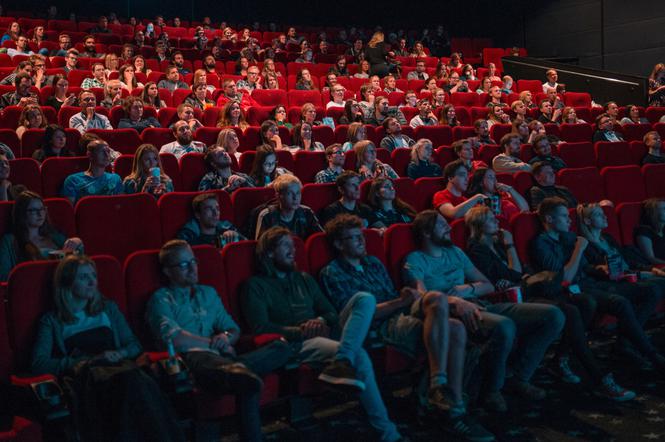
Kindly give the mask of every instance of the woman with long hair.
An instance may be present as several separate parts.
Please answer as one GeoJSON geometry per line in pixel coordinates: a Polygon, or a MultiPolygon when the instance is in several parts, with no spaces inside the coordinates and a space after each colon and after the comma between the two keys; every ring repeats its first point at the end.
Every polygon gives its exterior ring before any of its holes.
{"type": "Polygon", "coordinates": [[[397,179],[398,175],[390,165],[383,163],[377,159],[376,152],[376,147],[373,142],[366,140],[358,141],[354,146],[354,151],[356,155],[356,170],[361,176],[362,180],[373,179],[380,177],[386,177],[392,179],[397,179]]]}
{"type": "Polygon", "coordinates": [[[160,98],[157,83],[150,81],[145,84],[141,97],[145,105],[153,107],[156,109],[160,109],[166,107],[166,103],[160,98]]]}
{"type": "Polygon", "coordinates": [[[454,105],[450,104],[446,104],[443,108],[440,114],[439,120],[439,124],[447,126],[452,127],[460,126],[461,124],[457,119],[454,105]]]}
{"type": "Polygon", "coordinates": [[[164,173],[158,149],[151,144],[142,144],[137,149],[134,156],[131,173],[123,180],[124,193],[128,194],[139,193],[147,193],[151,194],[157,198],[166,193],[174,191],[172,180],[164,173]]]}
{"type": "Polygon", "coordinates": [[[156,382],[132,361],[141,354],[141,347],[117,305],[99,292],[96,264],[88,257],[71,255],[59,262],[54,274],[54,310],[47,313],[41,318],[33,351],[31,367],[33,373],[57,375],[68,385],[67,391],[73,403],[72,411],[76,429],[82,440],[133,440],[158,441],[185,441],[174,414],[156,382]]]}
{"type": "Polygon", "coordinates": [[[370,64],[369,75],[377,75],[382,78],[386,76],[391,70],[391,65],[388,61],[387,56],[395,57],[394,53],[388,51],[385,46],[384,38],[384,33],[380,31],[376,31],[364,49],[364,59],[370,64]]]}
{"type": "Polygon", "coordinates": [[[315,151],[324,151],[325,147],[322,143],[314,140],[312,132],[312,125],[307,122],[303,121],[294,126],[292,138],[293,140],[292,149],[296,150],[315,151]]]}
{"type": "Polygon", "coordinates": [[[368,195],[368,205],[374,209],[375,220],[382,224],[386,228],[397,223],[409,223],[416,217],[416,212],[414,208],[395,195],[396,193],[393,183],[389,178],[383,177],[377,177],[372,181],[368,195]]]}
{"type": "Polygon", "coordinates": [[[650,198],[643,202],[640,223],[634,230],[634,234],[635,242],[643,256],[653,265],[661,265],[665,264],[665,199],[657,198],[650,198]]]}
{"type": "Polygon", "coordinates": [[[295,89],[298,90],[315,90],[315,89],[309,69],[302,69],[296,73],[296,78],[295,89]]]}
{"type": "Polygon", "coordinates": [[[485,93],[488,94],[492,85],[492,83],[489,77],[485,76],[486,77],[483,77],[479,86],[477,90],[476,89],[476,93],[481,94],[485,93]]]}
{"type": "Polygon", "coordinates": [[[135,56],[133,61],[133,65],[135,69],[135,73],[141,73],[147,76],[153,71],[147,67],[145,58],[141,55],[136,55],[138,56],[135,56]]]}
{"type": "Polygon", "coordinates": [[[41,163],[47,158],[54,157],[69,157],[75,155],[66,147],[67,139],[65,130],[60,126],[53,124],[46,126],[44,140],[41,148],[38,149],[33,152],[32,158],[41,163]]]}
{"type": "Polygon", "coordinates": [[[585,124],[586,122],[585,120],[578,118],[574,107],[568,106],[563,108],[562,112],[562,116],[561,123],[564,124],[585,124]]]}
{"type": "Polygon", "coordinates": [[[46,99],[45,105],[53,108],[58,112],[62,106],[78,106],[78,100],[75,94],[69,92],[69,82],[66,75],[60,74],[55,74],[51,83],[53,87],[53,94],[46,99]]]}
{"type": "Polygon", "coordinates": [[[279,135],[279,128],[275,122],[271,120],[265,120],[260,127],[260,139],[261,145],[268,145],[276,151],[284,149],[281,139],[279,135]]]}
{"type": "Polygon", "coordinates": [[[11,40],[16,42],[19,36],[22,35],[21,25],[17,22],[12,22],[8,27],[6,33],[1,37],[0,44],[6,41],[11,40]]]}
{"type": "Polygon", "coordinates": [[[287,111],[284,105],[279,104],[272,109],[269,115],[271,120],[275,122],[279,126],[283,126],[290,129],[294,126],[287,120],[287,111]]]}
{"type": "Polygon", "coordinates": [[[142,83],[137,81],[135,74],[135,69],[133,65],[129,64],[125,64],[119,68],[119,74],[120,84],[122,88],[127,90],[131,93],[134,89],[139,88],[143,88],[144,86],[142,83]]]}
{"type": "Polygon", "coordinates": [[[353,150],[354,146],[357,142],[362,141],[367,139],[366,133],[366,129],[363,123],[359,122],[352,122],[347,129],[347,140],[342,146],[342,150],[345,152],[353,150]]]}
{"type": "Polygon", "coordinates": [[[414,45],[410,54],[410,57],[417,58],[425,58],[429,56],[425,50],[423,43],[420,41],[415,41],[414,45]]]}
{"type": "Polygon", "coordinates": [[[17,196],[12,211],[12,227],[11,232],[4,235],[0,241],[0,281],[6,281],[11,269],[21,262],[48,259],[63,253],[83,253],[83,244],[80,238],[71,238],[67,239],[51,225],[46,207],[41,196],[31,191],[25,191],[17,196]]]}
{"type": "Polygon", "coordinates": [[[637,105],[630,104],[626,106],[626,116],[620,120],[620,125],[633,124],[649,124],[649,121],[645,118],[640,116],[640,109],[637,105]]]}
{"type": "Polygon", "coordinates": [[[467,195],[470,196],[481,194],[485,195],[491,202],[490,204],[496,216],[507,223],[517,213],[529,211],[529,205],[522,195],[511,186],[498,182],[494,170],[487,168],[479,168],[474,171],[468,184],[467,195]]]}
{"type": "Polygon", "coordinates": [[[253,162],[250,175],[254,187],[262,187],[271,186],[277,177],[284,174],[291,174],[291,172],[284,168],[278,166],[277,155],[272,147],[265,145],[257,147],[256,151],[256,155],[253,162]]]}
{"type": "Polygon", "coordinates": [[[40,106],[33,104],[28,104],[23,109],[19,117],[18,126],[16,130],[17,137],[21,140],[25,130],[37,128],[44,128],[47,126],[48,122],[40,106]]]}
{"type": "Polygon", "coordinates": [[[344,113],[340,117],[338,123],[341,124],[351,124],[355,122],[364,123],[365,118],[364,113],[359,103],[354,99],[346,100],[344,107],[344,113]]]}
{"type": "Polygon", "coordinates": [[[249,125],[246,121],[242,110],[239,103],[236,101],[228,101],[220,111],[216,127],[237,127],[244,131],[249,125]]]}
{"type": "Polygon", "coordinates": [[[213,147],[223,147],[230,156],[234,156],[238,161],[241,154],[238,150],[240,143],[238,136],[235,130],[231,128],[226,128],[221,130],[213,147]]]}
{"type": "Polygon", "coordinates": [[[104,57],[104,61],[106,78],[108,78],[110,73],[113,72],[118,71],[120,64],[120,60],[118,56],[114,53],[109,53],[104,57]]]}
{"type": "Polygon", "coordinates": [[[359,66],[357,73],[352,76],[355,78],[365,78],[365,79],[369,78],[370,74],[370,65],[368,61],[364,59],[360,61],[359,66]]]}
{"type": "Polygon", "coordinates": [[[648,104],[652,107],[661,107],[665,106],[665,63],[657,63],[648,78],[648,104]]]}

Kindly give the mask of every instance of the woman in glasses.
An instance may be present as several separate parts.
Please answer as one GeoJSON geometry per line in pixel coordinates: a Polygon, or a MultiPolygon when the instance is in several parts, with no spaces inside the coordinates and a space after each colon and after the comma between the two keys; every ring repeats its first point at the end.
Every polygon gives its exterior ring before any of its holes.
{"type": "Polygon", "coordinates": [[[6,281],[11,270],[19,263],[26,261],[41,260],[62,256],[62,254],[83,253],[83,244],[80,238],[73,237],[68,239],[51,225],[42,197],[31,191],[25,191],[17,196],[12,212],[12,232],[5,234],[0,242],[0,281],[6,281]]]}
{"type": "Polygon", "coordinates": [[[280,104],[276,106],[271,110],[270,114],[270,120],[274,121],[278,126],[283,126],[289,129],[293,128],[293,126],[287,119],[287,112],[285,106],[280,104]]]}

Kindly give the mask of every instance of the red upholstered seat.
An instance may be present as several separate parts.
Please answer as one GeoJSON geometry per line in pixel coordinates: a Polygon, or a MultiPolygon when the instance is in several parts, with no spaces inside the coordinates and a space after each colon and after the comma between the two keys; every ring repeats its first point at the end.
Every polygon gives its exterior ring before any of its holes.
{"type": "Polygon", "coordinates": [[[328,167],[327,159],[325,152],[315,151],[297,151],[294,157],[295,161],[294,174],[304,183],[313,183],[315,177],[318,172],[328,167]]]}
{"type": "Polygon", "coordinates": [[[89,165],[89,159],[86,157],[65,157],[59,158],[55,157],[46,159],[42,164],[41,169],[42,185],[43,197],[53,197],[61,195],[62,186],[65,180],[69,175],[86,170],[89,165]]]}
{"type": "Polygon", "coordinates": [[[557,179],[558,184],[567,187],[571,191],[579,203],[586,203],[597,202],[605,198],[605,194],[601,178],[598,170],[594,167],[586,167],[584,168],[570,168],[559,170],[557,179]]]}
{"type": "Polygon", "coordinates": [[[515,245],[522,264],[528,264],[531,262],[530,257],[529,244],[541,230],[541,226],[536,213],[528,212],[523,212],[517,214],[510,219],[510,229],[513,233],[515,245]]]}
{"type": "Polygon", "coordinates": [[[605,167],[600,173],[603,180],[606,197],[616,204],[623,202],[632,202],[641,201],[646,198],[646,192],[639,166],[628,166],[605,167]]]}
{"type": "Polygon", "coordinates": [[[615,166],[632,165],[628,142],[596,142],[594,146],[597,160],[597,167],[601,168],[609,166],[615,166]]]}

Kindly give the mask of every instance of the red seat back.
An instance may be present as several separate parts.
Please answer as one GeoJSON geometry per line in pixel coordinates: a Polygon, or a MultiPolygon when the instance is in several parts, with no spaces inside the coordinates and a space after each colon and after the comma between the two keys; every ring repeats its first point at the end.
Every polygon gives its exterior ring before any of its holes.
{"type": "Polygon", "coordinates": [[[316,175],[319,171],[328,168],[327,160],[325,152],[315,151],[297,151],[294,157],[295,159],[295,166],[294,174],[304,183],[313,183],[316,175]]]}
{"type": "Polygon", "coordinates": [[[616,204],[623,202],[635,202],[644,200],[646,197],[646,193],[643,180],[639,166],[617,166],[615,167],[607,167],[600,171],[603,180],[606,197],[616,204]]]}
{"type": "Polygon", "coordinates": [[[10,167],[10,181],[14,184],[18,184],[26,186],[27,189],[37,193],[42,194],[42,186],[39,163],[31,158],[20,158],[9,161],[10,167]]]}
{"type": "Polygon", "coordinates": [[[510,219],[510,230],[513,232],[515,245],[522,264],[529,264],[531,261],[529,246],[531,242],[541,230],[541,225],[536,213],[523,212],[517,214],[510,219]]]}
{"type": "Polygon", "coordinates": [[[180,170],[182,189],[186,192],[190,192],[198,190],[200,181],[207,172],[207,168],[204,161],[204,154],[200,153],[187,153],[180,160],[180,170]]]}
{"type": "Polygon", "coordinates": [[[245,224],[252,209],[262,204],[267,202],[275,197],[275,192],[273,188],[269,187],[265,187],[261,188],[241,188],[236,190],[231,197],[233,207],[234,219],[237,226],[241,227],[245,224]]]}
{"type": "Polygon", "coordinates": [[[453,138],[452,133],[452,129],[448,126],[420,126],[415,129],[415,138],[418,139],[422,138],[426,138],[431,140],[434,147],[444,145],[448,145],[452,144],[453,138]]]}
{"type": "Polygon", "coordinates": [[[407,224],[394,224],[387,229],[384,233],[384,244],[387,266],[388,271],[396,287],[400,287],[403,285],[402,276],[402,270],[404,261],[407,255],[412,251],[416,249],[416,245],[412,233],[411,225],[407,224]]]}
{"type": "Polygon", "coordinates": [[[589,142],[592,140],[593,130],[591,124],[569,124],[565,123],[560,125],[559,129],[562,140],[569,142],[589,142]]]}
{"type": "Polygon", "coordinates": [[[89,165],[89,159],[86,157],[69,157],[55,158],[47,158],[42,164],[41,168],[42,190],[44,197],[55,197],[61,195],[62,186],[65,180],[69,175],[83,171],[87,169],[89,165]]]}
{"type": "Polygon", "coordinates": [[[665,174],[665,164],[646,164],[641,168],[641,172],[644,179],[645,189],[647,198],[657,197],[661,198],[665,197],[665,174]]]}
{"type": "Polygon", "coordinates": [[[596,142],[594,146],[597,160],[597,167],[601,168],[609,166],[616,166],[631,165],[631,158],[628,142],[596,142]]]}
{"type": "Polygon", "coordinates": [[[557,180],[559,184],[568,188],[573,194],[579,203],[586,203],[597,202],[605,198],[605,194],[603,189],[602,180],[598,171],[595,167],[587,167],[583,168],[570,168],[559,170],[557,180]]]}
{"type": "Polygon", "coordinates": [[[444,178],[420,178],[415,181],[415,195],[413,200],[415,209],[419,212],[426,209],[432,208],[432,199],[435,193],[445,188],[446,182],[444,178]]]}
{"type": "Polygon", "coordinates": [[[596,158],[594,148],[591,142],[588,141],[584,142],[569,142],[561,143],[557,146],[558,154],[568,167],[572,168],[595,167],[596,165],[596,158]]]}
{"type": "Polygon", "coordinates": [[[636,226],[640,224],[642,205],[640,202],[625,202],[620,204],[616,207],[616,211],[621,235],[621,242],[626,246],[635,244],[634,243],[633,231],[636,226]]]}

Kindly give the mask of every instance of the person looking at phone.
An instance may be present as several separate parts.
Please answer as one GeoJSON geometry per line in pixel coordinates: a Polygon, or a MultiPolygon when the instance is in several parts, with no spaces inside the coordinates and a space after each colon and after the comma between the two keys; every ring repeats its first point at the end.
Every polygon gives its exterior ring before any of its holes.
{"type": "Polygon", "coordinates": [[[38,105],[37,96],[30,91],[30,90],[33,85],[33,81],[31,75],[25,72],[21,72],[16,75],[14,81],[15,91],[6,93],[0,97],[0,108],[3,109],[8,106],[25,106],[29,104],[33,104],[38,105]]]}
{"type": "Polygon", "coordinates": [[[95,128],[102,129],[113,129],[108,118],[105,116],[95,112],[96,102],[96,98],[94,94],[88,91],[81,91],[79,94],[79,100],[81,107],[81,112],[72,116],[69,121],[69,127],[77,130],[83,135],[87,130],[95,128]]]}
{"type": "Polygon", "coordinates": [[[52,107],[58,112],[62,106],[78,106],[78,101],[76,95],[69,91],[69,82],[66,75],[61,74],[57,74],[52,77],[51,84],[53,87],[53,94],[46,99],[45,105],[52,107]]]}

